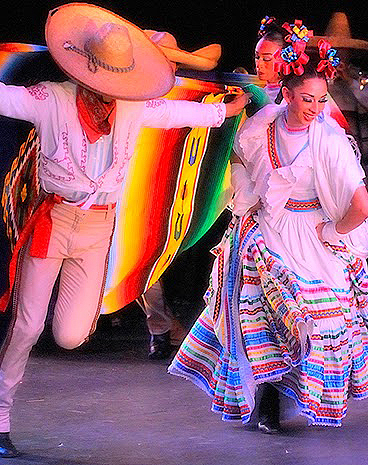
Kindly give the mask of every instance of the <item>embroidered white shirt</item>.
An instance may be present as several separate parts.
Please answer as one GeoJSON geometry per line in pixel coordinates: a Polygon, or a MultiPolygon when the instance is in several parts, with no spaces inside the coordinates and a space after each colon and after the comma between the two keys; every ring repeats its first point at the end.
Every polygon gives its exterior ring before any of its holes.
{"type": "Polygon", "coordinates": [[[95,202],[100,193],[118,193],[124,182],[128,164],[133,154],[136,140],[141,127],[171,128],[188,127],[220,127],[225,118],[226,108],[224,104],[202,104],[194,102],[159,99],[144,101],[128,101],[118,100],[116,106],[116,117],[111,142],[111,164],[95,178],[87,166],[91,162],[87,139],[78,119],[76,103],[76,85],[68,81],[63,83],[43,82],[31,87],[11,86],[0,83],[0,114],[10,117],[32,122],[35,126],[41,142],[41,148],[39,174],[41,186],[47,191],[56,193],[68,200],[72,200],[77,192],[84,193],[84,197],[79,199],[77,203],[85,203],[84,208],[95,202]]]}

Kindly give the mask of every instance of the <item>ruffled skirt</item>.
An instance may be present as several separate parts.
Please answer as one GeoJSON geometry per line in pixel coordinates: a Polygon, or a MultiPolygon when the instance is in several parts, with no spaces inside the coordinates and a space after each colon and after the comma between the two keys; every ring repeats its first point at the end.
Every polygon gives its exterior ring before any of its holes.
{"type": "Polygon", "coordinates": [[[355,257],[344,247],[331,247],[325,254],[338,259],[346,280],[345,288],[331,288],[321,280],[306,280],[286,266],[281,257],[267,248],[255,217],[249,216],[235,220],[231,223],[223,241],[215,251],[217,257],[212,271],[209,288],[205,296],[207,306],[184,341],[169,369],[170,373],[187,377],[212,397],[212,410],[221,413],[224,420],[242,420],[243,424],[249,421],[254,408],[257,386],[265,382],[271,382],[285,395],[294,400],[299,413],[307,417],[311,425],[339,426],[346,413],[348,396],[359,399],[368,397],[368,308],[367,303],[368,279],[361,260],[355,257]]]}

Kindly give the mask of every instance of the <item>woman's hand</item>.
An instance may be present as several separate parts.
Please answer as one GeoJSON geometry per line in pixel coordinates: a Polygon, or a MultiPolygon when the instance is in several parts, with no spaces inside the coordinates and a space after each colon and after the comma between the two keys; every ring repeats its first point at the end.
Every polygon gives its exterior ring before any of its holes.
{"type": "Polygon", "coordinates": [[[339,223],[335,223],[332,221],[327,221],[329,222],[324,222],[317,225],[316,229],[318,237],[321,242],[327,242],[331,245],[336,244],[334,245],[338,245],[345,240],[346,234],[340,233],[336,230],[339,223]]]}
{"type": "Polygon", "coordinates": [[[322,235],[322,231],[326,223],[327,222],[324,222],[317,224],[316,228],[318,239],[322,242],[324,242],[322,235]]]}
{"type": "Polygon", "coordinates": [[[352,198],[350,206],[343,218],[335,223],[331,221],[321,223],[316,226],[316,229],[319,240],[323,242],[328,242],[331,244],[339,244],[349,232],[361,225],[368,217],[368,193],[365,186],[359,186],[356,190],[352,198]],[[325,226],[327,230],[324,230],[325,226]]]}
{"type": "Polygon", "coordinates": [[[260,209],[262,206],[261,200],[257,200],[259,201],[247,210],[247,214],[250,213],[252,213],[260,209]]]}

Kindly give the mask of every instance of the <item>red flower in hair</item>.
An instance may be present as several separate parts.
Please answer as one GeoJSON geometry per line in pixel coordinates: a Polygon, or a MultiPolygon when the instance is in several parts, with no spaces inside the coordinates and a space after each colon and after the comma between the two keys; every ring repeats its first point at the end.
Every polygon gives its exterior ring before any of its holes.
{"type": "Polygon", "coordinates": [[[317,66],[317,71],[320,72],[324,71],[327,78],[332,79],[335,75],[336,71],[336,67],[340,64],[340,60],[337,54],[337,50],[331,47],[331,45],[326,39],[321,39],[318,43],[319,54],[321,59],[317,66]]]}
{"type": "Polygon", "coordinates": [[[301,20],[295,20],[294,24],[284,23],[282,27],[290,33],[285,37],[285,41],[289,42],[292,44],[278,51],[274,55],[275,59],[274,70],[278,72],[282,72],[283,75],[289,75],[292,71],[297,75],[302,75],[304,72],[304,66],[309,60],[309,56],[304,52],[309,38],[313,35],[313,31],[310,31],[303,25],[301,20]]]}
{"type": "Polygon", "coordinates": [[[296,51],[294,46],[289,46],[275,52],[274,57],[275,58],[274,69],[275,71],[280,72],[284,75],[289,75],[292,71],[297,75],[302,75],[304,72],[304,65],[309,62],[309,57],[301,50],[296,51]]]}
{"type": "Polygon", "coordinates": [[[285,38],[285,42],[292,42],[293,44],[297,44],[297,47],[304,50],[308,41],[313,35],[313,31],[309,30],[303,25],[301,20],[294,19],[294,24],[284,23],[282,27],[290,33],[285,38]]]}
{"type": "Polygon", "coordinates": [[[258,36],[261,37],[266,34],[266,27],[277,20],[276,19],[275,17],[264,16],[266,17],[262,19],[260,27],[258,32],[258,36]]]}

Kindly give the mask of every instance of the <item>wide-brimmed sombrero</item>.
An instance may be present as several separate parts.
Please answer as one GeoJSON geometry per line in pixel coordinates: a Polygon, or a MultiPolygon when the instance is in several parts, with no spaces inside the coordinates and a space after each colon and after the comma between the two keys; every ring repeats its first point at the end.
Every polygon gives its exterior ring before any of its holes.
{"type": "Polygon", "coordinates": [[[192,52],[185,51],[178,46],[176,39],[171,33],[163,31],[147,30],[143,30],[153,42],[158,45],[168,59],[172,62],[176,63],[179,67],[206,71],[211,70],[216,67],[221,56],[222,49],[220,44],[212,44],[196,50],[192,52]]]}
{"type": "Polygon", "coordinates": [[[352,38],[348,17],[344,12],[334,12],[329,22],[324,36],[315,36],[311,37],[308,46],[317,47],[319,40],[323,39],[328,40],[332,47],[340,49],[341,48],[363,50],[368,50],[368,41],[361,39],[352,38]]]}
{"type": "Polygon", "coordinates": [[[159,97],[167,93],[173,86],[175,82],[174,74],[170,63],[164,54],[147,36],[140,28],[112,12],[103,8],[91,4],[79,3],[68,3],[50,11],[46,24],[46,42],[52,56],[61,69],[75,81],[96,92],[110,97],[128,100],[143,100],[159,97]]]}

